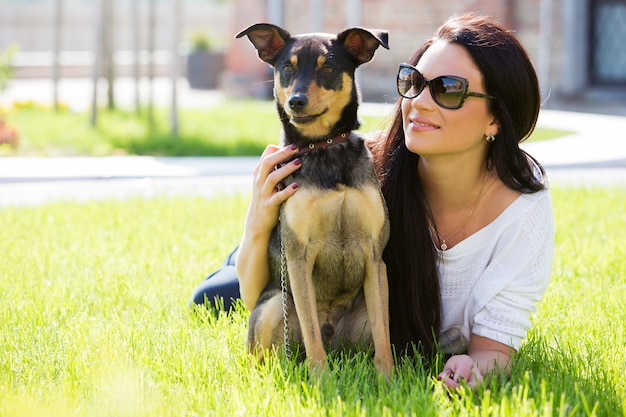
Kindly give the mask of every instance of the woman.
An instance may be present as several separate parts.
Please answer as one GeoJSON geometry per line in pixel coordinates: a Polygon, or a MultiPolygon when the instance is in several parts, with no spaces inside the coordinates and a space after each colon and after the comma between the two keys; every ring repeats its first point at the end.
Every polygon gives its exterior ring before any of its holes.
{"type": "MultiPolygon", "coordinates": [[[[483,375],[495,369],[508,371],[511,358],[531,324],[530,317],[545,290],[550,275],[553,249],[553,226],[551,205],[543,168],[519,147],[519,143],[529,136],[535,127],[540,105],[538,82],[533,66],[518,40],[496,23],[472,14],[449,19],[398,71],[398,90],[401,95],[389,133],[377,139],[372,147],[377,170],[390,215],[391,235],[384,256],[389,275],[391,338],[397,351],[410,351],[411,343],[420,344],[425,352],[432,352],[436,344],[450,355],[439,378],[453,389],[464,379],[472,388],[482,381],[483,375]]],[[[251,310],[268,281],[267,249],[271,231],[277,223],[280,204],[298,191],[296,183],[278,191],[277,184],[301,166],[298,159],[275,170],[275,166],[296,154],[296,149],[268,146],[255,170],[253,194],[246,218],[245,230],[237,255],[236,270],[243,302],[251,310]]]]}

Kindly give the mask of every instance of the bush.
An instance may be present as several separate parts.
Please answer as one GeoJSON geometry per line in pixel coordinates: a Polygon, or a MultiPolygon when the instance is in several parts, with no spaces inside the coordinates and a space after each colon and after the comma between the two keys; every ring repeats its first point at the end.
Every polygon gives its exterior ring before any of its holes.
{"type": "Polygon", "coordinates": [[[14,47],[11,47],[4,51],[5,52],[0,52],[0,92],[4,91],[9,81],[13,76],[14,68],[12,61],[13,56],[18,48],[14,47]]]}

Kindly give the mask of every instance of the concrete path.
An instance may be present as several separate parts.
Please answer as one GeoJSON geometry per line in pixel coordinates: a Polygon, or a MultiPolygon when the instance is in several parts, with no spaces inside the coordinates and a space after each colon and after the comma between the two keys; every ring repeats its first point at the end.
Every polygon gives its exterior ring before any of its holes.
{"type": "Polygon", "coordinates": [[[526,143],[522,144],[522,148],[539,160],[548,171],[550,182],[557,185],[561,184],[586,186],[601,185],[617,185],[626,186],[626,117],[546,110],[542,110],[538,122],[538,127],[553,128],[574,132],[570,135],[551,140],[526,143]]]}
{"type": "Polygon", "coordinates": [[[157,157],[110,157],[92,158],[86,157],[64,158],[0,158],[0,206],[25,205],[36,205],[59,200],[83,201],[114,198],[120,199],[132,197],[183,196],[195,195],[207,197],[248,193],[251,187],[251,173],[258,159],[254,157],[216,158],[158,158],[157,157]]]}

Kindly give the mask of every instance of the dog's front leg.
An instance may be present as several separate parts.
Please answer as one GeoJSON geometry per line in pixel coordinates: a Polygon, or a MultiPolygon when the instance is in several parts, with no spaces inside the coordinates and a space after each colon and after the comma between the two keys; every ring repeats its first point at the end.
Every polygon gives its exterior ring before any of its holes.
{"type": "Polygon", "coordinates": [[[364,285],[364,289],[368,319],[370,323],[375,351],[374,363],[377,371],[388,377],[393,369],[393,358],[391,350],[389,322],[388,297],[388,286],[386,266],[384,262],[379,259],[368,263],[364,285]]]}
{"type": "Polygon", "coordinates": [[[287,262],[292,294],[301,328],[306,355],[309,360],[309,368],[312,374],[317,375],[323,373],[325,366],[325,360],[326,354],[323,345],[317,312],[316,299],[312,276],[314,258],[309,253],[309,257],[305,255],[298,257],[287,262]]]}

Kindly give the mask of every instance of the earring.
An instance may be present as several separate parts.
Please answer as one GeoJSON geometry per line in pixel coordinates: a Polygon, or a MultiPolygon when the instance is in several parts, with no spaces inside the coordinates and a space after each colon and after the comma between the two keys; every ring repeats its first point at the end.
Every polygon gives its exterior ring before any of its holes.
{"type": "Polygon", "coordinates": [[[493,135],[487,135],[485,139],[486,139],[486,141],[490,143],[495,141],[495,136],[493,135]]]}

